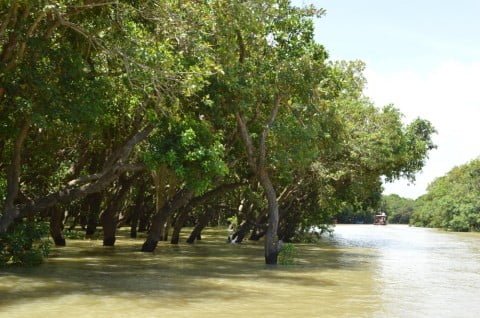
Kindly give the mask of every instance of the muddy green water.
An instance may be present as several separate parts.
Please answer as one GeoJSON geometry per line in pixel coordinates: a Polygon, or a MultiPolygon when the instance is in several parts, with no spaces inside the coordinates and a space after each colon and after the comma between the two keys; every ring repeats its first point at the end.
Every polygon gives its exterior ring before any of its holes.
{"type": "Polygon", "coordinates": [[[103,248],[100,241],[68,241],[69,247],[53,249],[52,257],[42,266],[32,269],[10,269],[0,271],[0,317],[83,317],[325,317],[480,317],[480,305],[478,294],[480,287],[480,235],[451,233],[403,226],[344,225],[336,227],[334,236],[317,245],[300,245],[296,266],[272,268],[264,267],[262,246],[253,244],[235,245],[224,244],[221,230],[210,230],[202,242],[193,246],[181,244],[177,247],[161,244],[154,255],[137,252],[142,241],[119,238],[115,248],[103,248]]]}

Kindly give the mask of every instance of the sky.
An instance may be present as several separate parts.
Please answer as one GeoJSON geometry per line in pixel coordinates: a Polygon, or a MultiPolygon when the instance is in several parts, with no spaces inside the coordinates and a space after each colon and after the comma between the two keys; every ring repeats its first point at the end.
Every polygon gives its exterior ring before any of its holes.
{"type": "Polygon", "coordinates": [[[414,184],[409,184],[405,179],[385,184],[385,194],[395,193],[404,197],[415,198],[425,193],[429,183],[446,173],[454,167],[468,162],[480,156],[480,17],[480,0],[458,0],[454,1],[410,0],[396,1],[374,0],[292,0],[293,5],[312,4],[327,11],[325,16],[315,21],[316,40],[325,46],[332,60],[363,60],[367,66],[365,74],[368,82],[365,94],[371,98],[379,108],[392,102],[405,116],[403,120],[407,123],[418,117],[431,121],[438,132],[433,138],[438,148],[431,152],[424,168],[418,175],[414,184]]]}

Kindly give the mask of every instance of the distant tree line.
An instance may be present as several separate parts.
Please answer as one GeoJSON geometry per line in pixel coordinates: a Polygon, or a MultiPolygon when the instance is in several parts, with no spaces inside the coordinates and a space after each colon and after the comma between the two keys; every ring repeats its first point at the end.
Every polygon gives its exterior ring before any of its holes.
{"type": "Polygon", "coordinates": [[[434,180],[429,186],[426,193],[415,200],[401,197],[395,194],[383,196],[377,208],[373,209],[344,209],[336,216],[341,223],[371,223],[373,215],[382,211],[387,213],[389,223],[408,224],[415,226],[439,228],[454,231],[480,231],[480,159],[476,159],[468,163],[454,168],[445,175],[434,180]]]}
{"type": "Polygon", "coordinates": [[[476,159],[468,163],[454,168],[445,175],[437,179],[428,186],[427,193],[416,200],[415,206],[415,210],[411,217],[410,224],[417,226],[421,226],[442,228],[455,231],[476,231],[480,230],[480,159],[476,159]]]}

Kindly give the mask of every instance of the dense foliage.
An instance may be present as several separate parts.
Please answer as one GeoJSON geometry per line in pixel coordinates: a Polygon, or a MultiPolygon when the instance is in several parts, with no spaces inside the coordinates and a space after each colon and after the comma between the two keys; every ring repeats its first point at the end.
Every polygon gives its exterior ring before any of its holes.
{"type": "Polygon", "coordinates": [[[417,199],[415,210],[411,217],[410,222],[412,225],[442,228],[457,231],[476,231],[480,230],[480,159],[476,159],[468,163],[453,169],[444,176],[437,179],[428,187],[428,193],[417,199]]]}
{"type": "Polygon", "coordinates": [[[84,229],[87,237],[93,237],[98,226],[102,226],[104,245],[114,245],[117,226],[130,225],[132,238],[140,231],[149,233],[141,250],[153,251],[159,242],[167,239],[172,229],[172,243],[178,243],[178,234],[184,225],[196,225],[187,242],[193,243],[209,223],[219,224],[234,216],[239,222],[231,241],[239,243],[247,235],[253,240],[265,239],[265,261],[275,265],[280,250],[278,240],[288,241],[303,236],[312,228],[331,223],[338,212],[347,209],[374,209],[381,203],[382,179],[412,178],[422,167],[432,144],[433,127],[427,121],[419,119],[407,125],[402,124],[400,112],[391,105],[378,109],[364,94],[363,62],[330,62],[326,48],[314,41],[313,19],[322,17],[325,11],[312,7],[294,8],[288,0],[246,1],[122,1],[85,0],[29,1],[0,1],[0,196],[2,200],[0,216],[0,234],[9,235],[27,218],[50,222],[51,235],[56,245],[66,245],[62,230],[65,225],[84,229]]]}
{"type": "Polygon", "coordinates": [[[394,224],[409,224],[411,216],[415,209],[416,201],[412,199],[406,198],[401,197],[395,194],[391,194],[382,197],[381,207],[381,211],[383,211],[387,214],[388,218],[388,222],[394,224]]]}
{"type": "Polygon", "coordinates": [[[44,257],[48,256],[50,249],[51,242],[47,239],[48,231],[48,224],[41,222],[25,222],[21,223],[15,224],[9,232],[0,234],[0,267],[11,264],[14,265],[30,266],[42,263],[44,257]]]}

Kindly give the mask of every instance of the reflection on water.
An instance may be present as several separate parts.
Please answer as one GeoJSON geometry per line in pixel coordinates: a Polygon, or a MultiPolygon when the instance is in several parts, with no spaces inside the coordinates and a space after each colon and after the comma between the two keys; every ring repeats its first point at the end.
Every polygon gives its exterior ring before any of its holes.
{"type": "Polygon", "coordinates": [[[225,232],[211,230],[199,244],[172,246],[164,242],[153,255],[137,252],[143,241],[118,238],[115,248],[103,248],[100,241],[70,241],[67,248],[54,248],[52,257],[42,266],[32,269],[9,269],[0,273],[0,317],[43,317],[48,314],[56,313],[71,317],[129,317],[133,316],[154,317],[169,315],[173,317],[224,317],[248,315],[255,317],[474,317],[480,308],[476,301],[475,292],[480,286],[480,262],[479,235],[445,233],[432,230],[398,226],[346,225],[337,227],[334,236],[317,245],[300,245],[297,266],[272,269],[263,265],[263,248],[261,244],[232,245],[224,243],[225,232]]]}

